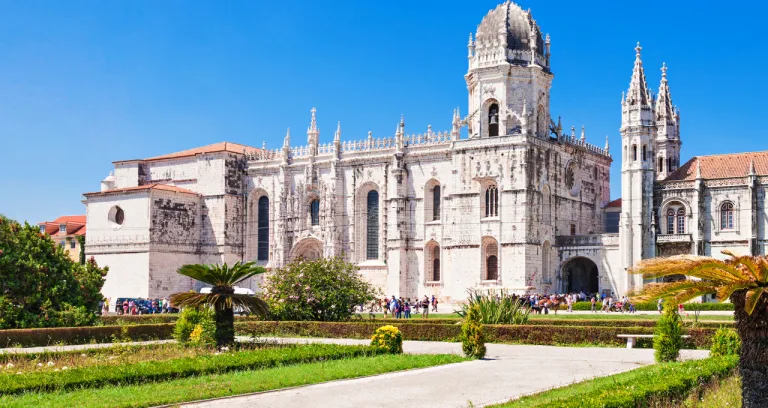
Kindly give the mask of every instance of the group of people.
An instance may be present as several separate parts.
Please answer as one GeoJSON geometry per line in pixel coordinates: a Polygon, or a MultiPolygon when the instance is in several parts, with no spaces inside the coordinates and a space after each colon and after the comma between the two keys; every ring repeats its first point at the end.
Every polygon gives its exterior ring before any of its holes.
{"type": "Polygon", "coordinates": [[[591,310],[593,313],[597,313],[598,298],[601,305],[600,312],[609,312],[613,311],[635,313],[635,304],[626,296],[622,296],[618,301],[614,299],[613,295],[607,295],[604,293],[600,295],[596,294],[591,298],[591,310]]]}
{"type": "Polygon", "coordinates": [[[410,298],[398,298],[393,295],[391,298],[384,298],[379,301],[379,307],[383,310],[385,319],[390,313],[393,318],[411,318],[413,312],[418,315],[420,312],[423,319],[428,317],[431,308],[431,312],[437,312],[438,302],[437,298],[433,295],[430,299],[426,294],[422,300],[416,299],[412,302],[410,298]]]}
{"type": "MultiPolygon", "coordinates": [[[[134,315],[149,314],[172,313],[176,312],[175,308],[171,306],[170,300],[168,298],[160,299],[137,299],[127,298],[125,299],[118,299],[115,305],[115,312],[119,315],[134,315]]],[[[106,315],[109,310],[110,299],[105,299],[105,300],[102,306],[102,314],[106,315]]]]}

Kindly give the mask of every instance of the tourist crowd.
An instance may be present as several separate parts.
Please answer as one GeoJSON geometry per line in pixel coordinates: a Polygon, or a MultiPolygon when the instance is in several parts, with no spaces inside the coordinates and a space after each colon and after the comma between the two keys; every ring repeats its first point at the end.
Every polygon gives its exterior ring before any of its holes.
{"type": "MultiPolygon", "coordinates": [[[[177,313],[178,309],[172,306],[168,298],[160,299],[126,298],[118,298],[114,306],[114,312],[119,315],[138,315],[149,314],[172,313],[177,313]]],[[[110,298],[103,300],[101,307],[102,315],[107,315],[110,310],[110,298]]]]}
{"type": "Polygon", "coordinates": [[[385,318],[390,315],[395,318],[411,318],[414,313],[416,315],[421,314],[422,318],[427,318],[431,309],[432,312],[438,312],[438,300],[434,295],[430,298],[426,294],[422,300],[416,299],[412,300],[409,298],[398,298],[393,295],[391,298],[385,298],[381,299],[374,305],[374,309],[382,310],[385,318]]]}

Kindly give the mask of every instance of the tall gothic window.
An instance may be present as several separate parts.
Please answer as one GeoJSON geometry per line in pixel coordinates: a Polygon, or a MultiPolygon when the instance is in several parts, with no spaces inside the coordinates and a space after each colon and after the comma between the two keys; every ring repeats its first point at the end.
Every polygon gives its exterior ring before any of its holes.
{"type": "Polygon", "coordinates": [[[637,147],[636,145],[632,145],[632,159],[633,161],[637,161],[637,147]]]}
{"type": "Polygon", "coordinates": [[[498,216],[498,191],[496,185],[491,185],[486,189],[485,202],[485,217],[494,217],[498,216]]]}
{"type": "Polygon", "coordinates": [[[669,172],[672,172],[673,170],[673,159],[674,158],[670,157],[666,160],[668,161],[668,165],[667,167],[669,172]]]}
{"type": "Polygon", "coordinates": [[[542,198],[542,213],[541,220],[544,225],[550,225],[551,221],[551,198],[549,188],[550,187],[546,186],[541,190],[542,198]]]}
{"type": "Polygon", "coordinates": [[[433,266],[432,271],[433,274],[432,279],[434,281],[440,281],[440,248],[437,244],[433,249],[432,266],[433,266]]]}
{"type": "Polygon", "coordinates": [[[677,233],[680,234],[684,234],[685,232],[685,210],[681,207],[677,212],[677,233]]]}
{"type": "Polygon", "coordinates": [[[257,238],[258,242],[257,247],[257,260],[261,261],[265,261],[269,260],[269,200],[265,195],[258,199],[258,218],[257,225],[258,229],[257,234],[257,238]]]}
{"type": "Polygon", "coordinates": [[[435,221],[440,220],[441,210],[441,187],[438,185],[433,188],[432,194],[433,192],[433,205],[432,220],[435,221]]]}
{"type": "Polygon", "coordinates": [[[489,132],[489,136],[499,136],[499,109],[498,104],[494,104],[490,105],[488,113],[489,132]]]}
{"type": "Polygon", "coordinates": [[[734,229],[734,208],[732,203],[728,202],[721,205],[721,229],[734,229]]]}
{"type": "Polygon", "coordinates": [[[670,208],[667,212],[667,234],[674,234],[675,220],[675,210],[670,208]]]}
{"type": "Polygon", "coordinates": [[[647,147],[648,146],[644,145],[642,147],[642,159],[644,162],[647,161],[647,147]]]}
{"type": "Polygon", "coordinates": [[[379,258],[379,193],[375,190],[370,190],[367,195],[367,215],[366,258],[370,260],[377,259],[379,258]]]}
{"type": "Polygon", "coordinates": [[[311,226],[315,226],[319,225],[319,214],[320,204],[319,199],[314,199],[310,202],[310,206],[309,210],[310,212],[311,226]]]}

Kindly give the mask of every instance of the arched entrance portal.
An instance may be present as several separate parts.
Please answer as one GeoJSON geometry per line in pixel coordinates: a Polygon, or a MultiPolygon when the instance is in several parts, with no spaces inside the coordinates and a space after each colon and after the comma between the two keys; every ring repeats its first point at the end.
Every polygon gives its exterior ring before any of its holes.
{"type": "Polygon", "coordinates": [[[298,242],[294,247],[291,254],[291,259],[294,260],[298,259],[309,260],[315,260],[323,257],[323,246],[321,241],[315,238],[305,238],[298,242]]]}
{"type": "Polygon", "coordinates": [[[564,283],[563,288],[566,293],[577,293],[582,291],[586,293],[597,293],[599,289],[598,269],[596,264],[588,258],[578,257],[569,260],[562,267],[564,283]]]}

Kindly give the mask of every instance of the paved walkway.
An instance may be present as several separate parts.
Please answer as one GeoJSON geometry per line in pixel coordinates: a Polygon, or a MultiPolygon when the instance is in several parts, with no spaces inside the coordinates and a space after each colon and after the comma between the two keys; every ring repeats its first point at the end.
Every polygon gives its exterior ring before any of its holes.
{"type": "MultiPolygon", "coordinates": [[[[487,344],[487,359],[356,379],[336,381],[278,391],[241,396],[183,405],[187,407],[211,408],[226,407],[246,407],[285,408],[324,407],[343,408],[408,406],[453,407],[484,406],[599,376],[603,376],[630,370],[653,362],[653,349],[588,348],[487,344]]],[[[404,341],[405,353],[424,354],[461,353],[460,343],[404,341]]],[[[274,338],[275,341],[295,343],[316,343],[369,344],[366,340],[286,338],[274,338]]],[[[709,352],[702,350],[684,350],[681,354],[684,359],[705,358],[709,352]]]]}

